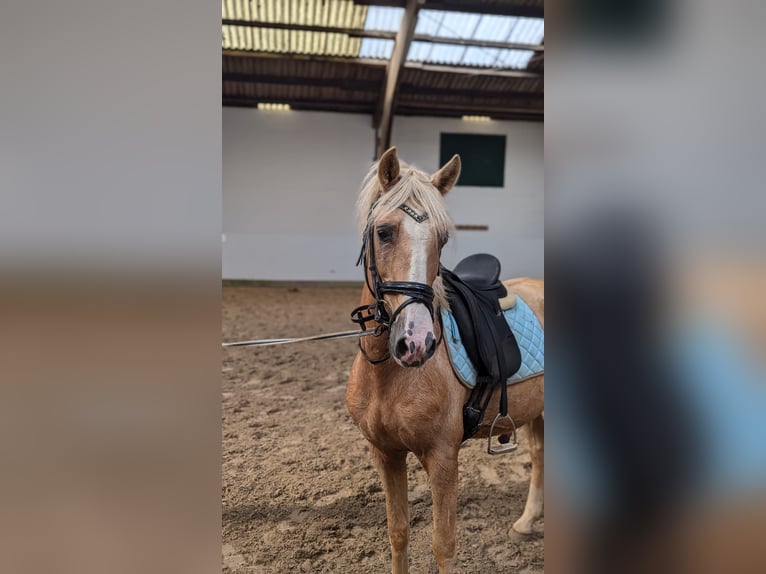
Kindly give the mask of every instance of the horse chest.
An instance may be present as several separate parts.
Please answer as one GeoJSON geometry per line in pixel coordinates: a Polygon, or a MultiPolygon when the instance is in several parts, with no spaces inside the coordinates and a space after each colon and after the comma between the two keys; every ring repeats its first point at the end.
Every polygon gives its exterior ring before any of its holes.
{"type": "Polygon", "coordinates": [[[418,451],[427,448],[438,434],[440,429],[446,424],[449,416],[447,405],[431,396],[426,396],[413,390],[388,388],[379,392],[369,389],[361,401],[349,401],[349,410],[352,417],[366,439],[379,449],[389,449],[418,451]]]}

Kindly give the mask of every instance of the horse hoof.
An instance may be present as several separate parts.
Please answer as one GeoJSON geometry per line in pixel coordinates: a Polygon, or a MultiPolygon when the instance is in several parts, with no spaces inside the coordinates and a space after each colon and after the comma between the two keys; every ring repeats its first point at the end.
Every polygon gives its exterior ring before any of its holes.
{"type": "Polygon", "coordinates": [[[520,535],[525,537],[532,535],[534,531],[531,523],[518,519],[513,525],[512,530],[512,534],[520,535]]]}

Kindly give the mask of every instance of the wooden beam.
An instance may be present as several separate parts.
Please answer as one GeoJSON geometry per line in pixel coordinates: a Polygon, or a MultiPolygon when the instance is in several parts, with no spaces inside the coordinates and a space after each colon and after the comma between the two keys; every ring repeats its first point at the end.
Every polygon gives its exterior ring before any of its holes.
{"type": "Polygon", "coordinates": [[[359,28],[324,26],[297,24],[229,19],[222,19],[222,25],[249,27],[265,29],[275,29],[280,30],[331,33],[343,34],[355,37],[362,37],[394,40],[396,36],[395,32],[366,30],[359,28]]]}
{"type": "MultiPolygon", "coordinates": [[[[461,112],[453,110],[447,110],[428,108],[411,108],[403,105],[397,108],[397,116],[414,116],[421,117],[425,116],[432,117],[442,117],[459,118],[467,113],[481,113],[479,112],[461,112]]],[[[491,114],[492,120],[513,121],[544,122],[544,114],[534,114],[523,112],[507,112],[493,111],[491,114]]]]}
{"type": "MultiPolygon", "coordinates": [[[[425,105],[421,107],[414,106],[409,103],[404,103],[397,108],[397,115],[405,115],[447,117],[458,117],[469,114],[489,115],[495,119],[534,121],[544,121],[544,110],[529,108],[510,108],[482,106],[473,108],[462,106],[458,108],[447,105],[425,105]]],[[[289,104],[294,110],[316,110],[349,113],[360,113],[369,114],[374,108],[376,102],[351,102],[347,100],[326,100],[320,101],[285,98],[263,98],[228,95],[224,94],[222,100],[223,107],[256,107],[258,103],[264,101],[289,104]]]]}
{"type": "MultiPolygon", "coordinates": [[[[314,54],[289,54],[270,52],[263,52],[244,50],[223,50],[221,54],[225,57],[263,58],[279,60],[296,60],[318,62],[334,62],[355,65],[364,65],[374,67],[382,67],[387,66],[387,61],[368,58],[359,58],[330,56],[314,54]]],[[[404,68],[411,69],[477,76],[542,79],[545,74],[523,70],[441,65],[411,62],[404,64],[404,68]]]]}
{"type": "MultiPolygon", "coordinates": [[[[330,87],[350,91],[365,91],[378,93],[382,82],[375,80],[366,80],[353,78],[333,77],[270,75],[224,72],[222,77],[224,81],[293,86],[330,87]]],[[[541,99],[545,96],[542,91],[526,92],[502,90],[464,89],[455,89],[439,87],[425,86],[400,82],[399,91],[400,96],[435,95],[444,96],[448,98],[473,98],[507,100],[514,98],[521,99],[541,99]]]]}
{"type": "Polygon", "coordinates": [[[501,42],[484,40],[440,37],[423,34],[415,34],[412,41],[430,42],[431,43],[492,48],[526,50],[537,52],[544,52],[544,45],[538,45],[509,42],[501,42]]]}
{"type": "MultiPolygon", "coordinates": [[[[342,34],[354,37],[395,40],[397,33],[385,31],[377,31],[354,28],[293,24],[242,20],[222,19],[223,25],[270,29],[298,31],[342,34]]],[[[424,34],[415,34],[411,40],[414,41],[453,45],[470,46],[490,48],[526,50],[537,52],[544,52],[544,45],[529,44],[471,39],[441,37],[424,34]]]]}
{"type": "MultiPolygon", "coordinates": [[[[409,115],[416,111],[422,113],[429,110],[450,112],[456,116],[469,115],[480,115],[493,116],[497,114],[526,114],[532,116],[544,116],[544,108],[520,107],[512,107],[501,105],[484,104],[479,102],[473,105],[452,103],[448,102],[418,102],[408,101],[401,104],[401,110],[407,109],[409,115]]],[[[397,114],[401,111],[398,107],[397,114]]]]}
{"type": "Polygon", "coordinates": [[[463,89],[437,88],[405,83],[400,83],[399,96],[438,95],[447,98],[483,98],[505,100],[516,98],[539,100],[544,98],[544,93],[537,91],[532,92],[526,91],[494,90],[490,91],[479,88],[473,89],[463,89]]]}
{"type": "Polygon", "coordinates": [[[313,110],[332,111],[348,113],[362,113],[369,114],[375,105],[375,101],[367,102],[351,102],[347,100],[326,100],[320,101],[285,98],[261,98],[255,97],[226,95],[224,94],[222,98],[222,105],[228,107],[256,107],[258,103],[263,102],[288,104],[292,109],[299,110],[313,110]]]}
{"type": "Polygon", "coordinates": [[[317,77],[295,76],[251,74],[228,72],[223,72],[223,81],[233,81],[237,82],[271,84],[282,85],[291,85],[319,87],[327,87],[336,88],[349,91],[369,91],[377,93],[380,90],[381,81],[336,77],[332,78],[324,77],[317,77]]]}
{"type": "Polygon", "coordinates": [[[497,77],[516,78],[539,79],[545,77],[541,73],[524,70],[487,68],[441,65],[411,62],[404,65],[408,69],[415,69],[427,71],[468,75],[475,76],[484,76],[497,77]]]}
{"type": "MultiPolygon", "coordinates": [[[[325,102],[283,101],[279,103],[288,103],[294,110],[338,112],[343,113],[355,113],[369,115],[374,104],[351,104],[339,101],[325,102]]],[[[444,117],[459,118],[463,114],[454,111],[429,108],[412,108],[404,107],[397,110],[397,115],[405,116],[432,117],[444,117]]],[[[517,120],[535,122],[544,122],[544,115],[522,112],[508,112],[492,112],[492,118],[498,120],[517,120]]],[[[239,97],[230,97],[224,96],[221,103],[225,107],[236,107],[255,108],[260,100],[255,98],[239,97]]],[[[269,102],[279,101],[270,98],[269,102]]]]}
{"type": "MultiPolygon", "coordinates": [[[[422,8],[433,10],[454,11],[474,13],[537,18],[544,18],[544,7],[518,5],[509,1],[490,3],[471,2],[467,0],[426,0],[422,8]]],[[[354,0],[355,4],[366,5],[389,6],[401,7],[405,5],[405,0],[354,0]]]]}
{"type": "Polygon", "coordinates": [[[398,86],[400,73],[406,58],[417,21],[417,14],[423,0],[407,0],[392,54],[387,66],[385,86],[381,95],[373,123],[374,127],[378,129],[378,139],[377,143],[378,157],[390,146],[390,139],[396,93],[398,86]]]}
{"type": "Polygon", "coordinates": [[[251,50],[240,50],[222,49],[222,57],[230,57],[266,59],[289,61],[305,61],[325,63],[343,63],[351,65],[361,65],[381,68],[385,68],[387,61],[378,59],[368,58],[361,58],[313,54],[288,53],[276,52],[267,52],[251,50]]]}

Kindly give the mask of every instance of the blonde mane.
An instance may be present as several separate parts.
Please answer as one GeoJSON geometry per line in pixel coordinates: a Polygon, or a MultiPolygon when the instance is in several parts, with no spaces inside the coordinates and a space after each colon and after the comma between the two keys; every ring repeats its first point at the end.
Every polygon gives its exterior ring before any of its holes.
{"type": "MultiPolygon", "coordinates": [[[[377,176],[378,163],[373,164],[363,181],[362,188],[357,203],[357,216],[360,234],[364,235],[370,224],[374,224],[397,210],[401,204],[405,204],[419,212],[428,214],[428,221],[440,235],[448,236],[452,234],[454,226],[442,195],[431,182],[430,176],[421,170],[400,161],[400,178],[385,194],[377,176]]],[[[437,277],[433,285],[435,296],[434,305],[436,309],[448,309],[448,303],[441,277],[437,277]]]]}

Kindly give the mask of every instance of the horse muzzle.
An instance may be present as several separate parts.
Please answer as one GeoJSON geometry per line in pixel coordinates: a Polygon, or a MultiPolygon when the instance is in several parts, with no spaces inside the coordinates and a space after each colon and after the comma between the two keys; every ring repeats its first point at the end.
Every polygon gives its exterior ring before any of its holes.
{"type": "Polygon", "coordinates": [[[405,308],[392,325],[389,340],[389,350],[391,355],[399,365],[406,367],[419,367],[432,357],[436,349],[436,339],[433,320],[427,307],[422,304],[413,304],[405,308]]]}

